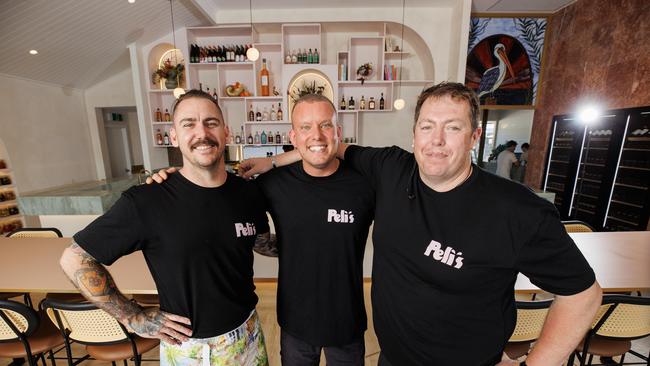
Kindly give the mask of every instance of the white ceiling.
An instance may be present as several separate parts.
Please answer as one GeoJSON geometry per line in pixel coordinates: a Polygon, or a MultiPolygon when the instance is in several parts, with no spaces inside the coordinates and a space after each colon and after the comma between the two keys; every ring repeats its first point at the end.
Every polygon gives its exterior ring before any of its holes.
{"type": "MultiPolygon", "coordinates": [[[[133,5],[124,0],[0,0],[0,46],[4,55],[0,73],[64,86],[83,89],[120,69],[128,67],[127,43],[137,41],[146,44],[171,32],[169,0],[137,0],[133,5]],[[27,52],[33,48],[40,53],[34,57],[27,52]]],[[[216,11],[248,8],[248,0],[174,0],[174,22],[176,27],[212,24],[216,11]]],[[[257,9],[270,7],[282,9],[309,8],[361,8],[383,6],[401,6],[401,0],[253,0],[253,8],[257,9]]],[[[472,12],[554,12],[576,0],[473,0],[472,12]]],[[[406,0],[406,7],[444,6],[460,0],[406,0]]]]}

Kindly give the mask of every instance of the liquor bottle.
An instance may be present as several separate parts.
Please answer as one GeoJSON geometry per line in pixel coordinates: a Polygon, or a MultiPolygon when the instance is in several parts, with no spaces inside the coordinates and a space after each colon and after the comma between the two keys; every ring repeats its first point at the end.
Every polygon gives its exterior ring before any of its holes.
{"type": "Polygon", "coordinates": [[[163,137],[160,131],[160,129],[157,129],[156,138],[156,144],[159,145],[163,145],[163,137]]]}
{"type": "Polygon", "coordinates": [[[375,110],[375,102],[374,97],[370,97],[370,99],[368,103],[368,109],[371,110],[375,110]]]}
{"type": "Polygon", "coordinates": [[[245,144],[246,142],[246,136],[244,130],[244,126],[240,126],[241,130],[240,137],[241,135],[240,142],[241,144],[245,144]]]}
{"type": "Polygon", "coordinates": [[[248,115],[248,121],[255,121],[255,112],[253,111],[253,107],[251,103],[250,108],[248,115]]]}
{"type": "Polygon", "coordinates": [[[286,133],[284,132],[283,131],[282,138],[282,144],[288,144],[288,138],[286,133]]]}
{"type": "Polygon", "coordinates": [[[218,96],[216,91],[216,87],[215,89],[214,87],[212,96],[215,101],[219,100],[218,99],[218,96]]]}
{"type": "Polygon", "coordinates": [[[165,112],[164,117],[165,121],[169,122],[171,121],[171,117],[167,109],[165,109],[165,112]]]}
{"type": "Polygon", "coordinates": [[[346,103],[344,95],[343,94],[340,104],[340,110],[346,110],[346,103]]]}
{"type": "Polygon", "coordinates": [[[274,104],[272,104],[270,115],[270,120],[272,121],[276,121],[277,119],[277,113],[274,104]]]}
{"type": "Polygon", "coordinates": [[[265,132],[263,130],[260,136],[260,143],[263,144],[267,144],[267,136],[265,132]]]}
{"type": "Polygon", "coordinates": [[[366,102],[363,95],[362,96],[359,103],[359,109],[361,110],[365,110],[366,104],[366,102]]]}
{"type": "Polygon", "coordinates": [[[254,143],[254,139],[251,133],[250,132],[247,138],[247,143],[250,145],[254,143]]]}
{"type": "Polygon", "coordinates": [[[157,108],[155,112],[155,121],[157,122],[161,122],[163,117],[162,116],[162,112],[161,114],[160,108],[157,108]]]}
{"type": "Polygon", "coordinates": [[[199,83],[199,90],[202,91],[203,91],[202,87],[202,83],[199,83]]]}
{"type": "Polygon", "coordinates": [[[268,111],[266,107],[264,107],[262,114],[262,121],[268,121],[269,119],[269,115],[268,111]]]}
{"type": "Polygon", "coordinates": [[[310,48],[308,53],[307,56],[307,63],[311,64],[312,62],[313,64],[313,56],[311,48],[310,48]]]}
{"type": "Polygon", "coordinates": [[[238,131],[235,137],[235,144],[241,144],[241,137],[239,132],[238,131]]]}
{"type": "Polygon", "coordinates": [[[254,144],[260,144],[260,136],[258,131],[256,131],[256,133],[254,137],[254,144]]]}
{"type": "Polygon", "coordinates": [[[382,91],[381,96],[379,103],[379,108],[380,110],[384,110],[385,104],[384,95],[383,97],[383,93],[382,91]]]}
{"type": "Polygon", "coordinates": [[[351,96],[349,101],[348,102],[348,109],[350,110],[354,110],[355,108],[355,102],[352,96],[351,96]]]}
{"type": "Polygon", "coordinates": [[[313,55],[313,63],[318,64],[320,60],[319,59],[319,54],[316,48],[313,55]]]}
{"type": "Polygon", "coordinates": [[[259,108],[256,108],[256,121],[262,121],[262,114],[259,110],[259,108]]]}
{"type": "Polygon", "coordinates": [[[277,120],[282,121],[283,119],[283,114],[281,106],[281,102],[280,102],[278,107],[277,114],[277,120]]]}
{"type": "Polygon", "coordinates": [[[307,49],[303,49],[302,58],[302,63],[307,63],[308,59],[307,61],[307,49]]]}
{"type": "Polygon", "coordinates": [[[164,145],[170,145],[170,143],[169,136],[167,132],[165,132],[164,137],[164,145]]]}
{"type": "Polygon", "coordinates": [[[298,58],[297,54],[294,49],[294,51],[292,53],[292,62],[290,63],[294,64],[298,63],[298,58]]]}
{"type": "Polygon", "coordinates": [[[260,75],[261,95],[264,96],[269,96],[270,94],[269,81],[269,72],[266,66],[266,59],[264,58],[262,62],[262,70],[260,71],[260,75]]]}
{"type": "Polygon", "coordinates": [[[287,52],[287,54],[285,58],[285,64],[291,64],[292,62],[292,58],[290,52],[287,52]]]}
{"type": "Polygon", "coordinates": [[[274,136],[270,130],[269,133],[267,136],[268,144],[273,144],[274,142],[274,136]]]}
{"type": "Polygon", "coordinates": [[[275,143],[277,144],[281,144],[282,143],[281,139],[281,135],[280,135],[279,131],[276,131],[275,139],[275,143]]]}

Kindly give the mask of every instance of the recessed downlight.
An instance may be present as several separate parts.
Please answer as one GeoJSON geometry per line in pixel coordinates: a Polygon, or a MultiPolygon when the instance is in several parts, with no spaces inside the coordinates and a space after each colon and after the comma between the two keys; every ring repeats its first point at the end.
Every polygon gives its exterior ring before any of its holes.
{"type": "Polygon", "coordinates": [[[128,3],[133,4],[134,4],[136,0],[128,0],[128,3]]]}
{"type": "Polygon", "coordinates": [[[28,52],[32,55],[34,55],[38,54],[38,51],[34,49],[33,49],[28,52]]]}

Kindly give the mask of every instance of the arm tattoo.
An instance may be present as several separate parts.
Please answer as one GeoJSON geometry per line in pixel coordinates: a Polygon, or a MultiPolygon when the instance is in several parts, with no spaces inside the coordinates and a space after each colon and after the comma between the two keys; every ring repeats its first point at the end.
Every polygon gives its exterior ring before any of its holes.
{"type": "Polygon", "coordinates": [[[269,232],[257,235],[253,249],[257,253],[265,256],[274,257],[278,257],[279,250],[278,249],[276,236],[269,232]]]}
{"type": "Polygon", "coordinates": [[[107,269],[77,244],[73,242],[70,248],[72,252],[80,257],[80,262],[71,279],[75,287],[87,298],[96,305],[110,314],[139,334],[143,335],[156,336],[163,325],[164,318],[157,308],[145,309],[127,298],[118,290],[112,277],[107,269]]]}

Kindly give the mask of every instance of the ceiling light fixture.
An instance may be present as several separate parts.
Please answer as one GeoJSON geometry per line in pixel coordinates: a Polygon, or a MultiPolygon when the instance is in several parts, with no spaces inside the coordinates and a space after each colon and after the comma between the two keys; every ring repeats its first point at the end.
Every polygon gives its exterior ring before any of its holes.
{"type": "Polygon", "coordinates": [[[586,106],[580,110],[580,111],[578,115],[579,120],[586,124],[593,122],[598,118],[600,114],[599,109],[592,105],[589,106],[586,106]]]}
{"type": "MultiPolygon", "coordinates": [[[[246,55],[249,61],[255,61],[259,59],[260,54],[258,49],[253,46],[247,50],[246,55]]],[[[251,31],[251,35],[253,31],[252,12],[252,0],[249,0],[249,16],[251,31]]]]}
{"type": "Polygon", "coordinates": [[[34,49],[33,49],[28,52],[32,55],[37,55],[38,53],[38,51],[34,49]]]}
{"type": "MultiPolygon", "coordinates": [[[[172,55],[174,59],[174,65],[178,65],[176,54],[178,51],[175,41],[175,30],[173,14],[173,0],[169,0],[170,2],[171,25],[172,25],[173,48],[174,48],[172,55]]],[[[179,73],[176,74],[177,82],[177,87],[173,91],[173,95],[177,100],[181,95],[185,94],[185,90],[180,87],[179,73]]]]}
{"type": "Polygon", "coordinates": [[[404,50],[403,46],[404,44],[404,31],[405,9],[405,0],[402,0],[402,11],[401,34],[401,41],[400,56],[399,79],[398,95],[398,99],[395,100],[393,105],[396,110],[402,110],[405,106],[405,101],[401,97],[402,75],[402,62],[404,50]]]}
{"type": "Polygon", "coordinates": [[[134,4],[136,0],[128,0],[129,5],[130,4],[134,4]]]}

